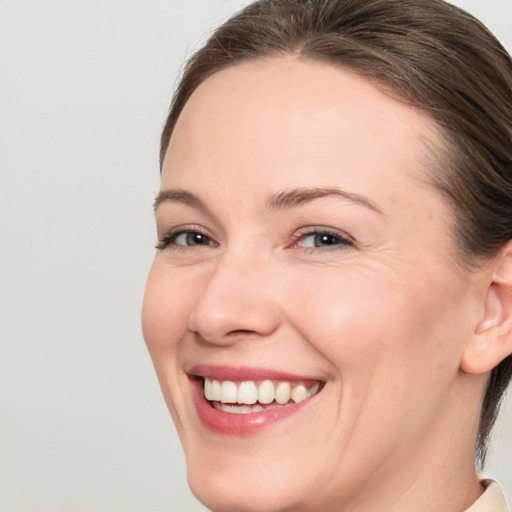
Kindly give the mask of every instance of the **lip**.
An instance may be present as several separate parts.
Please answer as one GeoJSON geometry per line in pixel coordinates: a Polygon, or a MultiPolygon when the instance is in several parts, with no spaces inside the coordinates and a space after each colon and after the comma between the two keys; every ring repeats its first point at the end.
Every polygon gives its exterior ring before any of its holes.
{"type": "Polygon", "coordinates": [[[204,426],[214,433],[238,437],[249,437],[272,427],[277,424],[294,416],[315,402],[317,394],[301,402],[274,409],[270,409],[259,412],[244,414],[233,414],[215,409],[205,397],[202,387],[202,378],[207,378],[221,380],[230,380],[236,382],[251,380],[255,381],[268,380],[279,380],[292,382],[303,381],[324,382],[316,378],[294,375],[289,373],[270,370],[244,367],[237,367],[202,365],[192,367],[189,372],[194,402],[199,419],[204,426]]]}
{"type": "Polygon", "coordinates": [[[186,371],[189,374],[197,377],[221,380],[230,380],[236,382],[246,381],[251,380],[255,381],[264,380],[280,380],[293,382],[300,381],[308,381],[323,382],[316,377],[294,375],[286,372],[272,370],[239,366],[233,367],[229,366],[207,365],[197,365],[186,371]]]}

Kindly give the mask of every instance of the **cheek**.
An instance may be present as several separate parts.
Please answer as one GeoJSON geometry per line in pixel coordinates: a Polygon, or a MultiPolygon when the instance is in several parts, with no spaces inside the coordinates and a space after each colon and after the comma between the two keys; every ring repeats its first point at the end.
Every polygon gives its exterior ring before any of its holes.
{"type": "Polygon", "coordinates": [[[329,362],[337,396],[339,416],[336,421],[338,430],[345,433],[345,454],[359,460],[362,450],[372,450],[376,461],[378,452],[384,457],[393,446],[412,447],[426,424],[436,416],[458,372],[461,346],[464,336],[463,299],[454,291],[447,295],[445,283],[425,276],[422,282],[393,274],[345,272],[340,271],[328,277],[319,275],[307,287],[308,293],[290,293],[287,299],[296,312],[308,312],[295,315],[297,322],[296,327],[307,341],[329,362]]]}
{"type": "Polygon", "coordinates": [[[332,272],[320,272],[308,282],[301,282],[308,293],[290,293],[287,301],[295,311],[308,312],[297,316],[303,335],[343,375],[371,373],[373,379],[381,367],[388,372],[387,380],[417,378],[417,372],[441,371],[451,364],[450,372],[456,371],[458,363],[457,359],[464,336],[465,322],[463,293],[452,278],[454,287],[447,285],[450,281],[440,280],[438,276],[409,276],[405,273],[368,271],[362,272],[332,268],[332,272]]]}
{"type": "Polygon", "coordinates": [[[336,366],[340,364],[349,364],[372,355],[382,342],[383,328],[392,324],[393,314],[390,310],[390,303],[398,299],[391,297],[383,297],[382,284],[368,277],[341,269],[334,269],[328,272],[316,272],[316,276],[311,276],[301,282],[304,287],[302,293],[291,291],[286,301],[294,310],[303,313],[295,316],[305,337],[319,351],[336,366]]]}
{"type": "Polygon", "coordinates": [[[184,408],[182,397],[176,391],[188,383],[180,381],[181,375],[178,370],[178,353],[180,342],[186,334],[188,314],[184,291],[189,289],[182,284],[176,282],[174,273],[169,271],[156,256],[147,280],[142,311],[142,325],[143,335],[151,357],[164,397],[179,433],[183,434],[182,418],[180,413],[184,408]]]}
{"type": "Polygon", "coordinates": [[[165,357],[175,354],[179,342],[182,338],[186,331],[188,315],[187,296],[187,284],[177,282],[172,272],[167,271],[162,263],[155,259],[147,280],[142,311],[142,328],[145,341],[152,357],[165,357]]]}

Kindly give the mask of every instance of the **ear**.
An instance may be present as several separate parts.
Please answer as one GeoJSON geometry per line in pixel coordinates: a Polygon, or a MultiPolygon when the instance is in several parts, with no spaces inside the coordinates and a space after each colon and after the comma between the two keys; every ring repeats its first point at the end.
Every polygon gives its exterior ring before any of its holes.
{"type": "Polygon", "coordinates": [[[509,355],[512,354],[512,240],[504,247],[490,265],[484,292],[483,315],[475,329],[471,339],[465,349],[461,363],[461,371],[470,374],[482,374],[490,371],[509,355]]]}

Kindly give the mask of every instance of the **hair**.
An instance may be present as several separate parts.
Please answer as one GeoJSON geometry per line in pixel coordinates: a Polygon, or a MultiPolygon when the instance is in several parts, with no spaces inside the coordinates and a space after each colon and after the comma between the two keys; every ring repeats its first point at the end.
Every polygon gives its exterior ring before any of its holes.
{"type": "MultiPolygon", "coordinates": [[[[442,147],[437,149],[431,179],[450,204],[455,222],[455,240],[462,264],[470,267],[494,257],[512,237],[512,59],[493,35],[476,19],[464,11],[441,0],[260,0],[249,5],[219,27],[187,63],[173,98],[161,139],[160,164],[162,164],[175,124],[185,104],[196,88],[210,76],[218,71],[250,60],[283,55],[293,55],[341,66],[368,78],[387,93],[426,112],[436,122],[443,139],[442,147]]],[[[477,457],[483,467],[489,438],[505,392],[512,375],[512,355],[492,370],[483,400],[476,449],[477,457]]]]}

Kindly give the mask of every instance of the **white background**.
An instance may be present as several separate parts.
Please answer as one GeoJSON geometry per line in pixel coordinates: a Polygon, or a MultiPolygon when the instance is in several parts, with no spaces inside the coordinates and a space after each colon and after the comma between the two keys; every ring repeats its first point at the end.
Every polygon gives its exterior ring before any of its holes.
{"type": "MultiPolygon", "coordinates": [[[[4,512],[135,512],[204,510],[188,492],[181,448],[162,399],[140,332],[140,310],[145,277],[151,262],[155,240],[151,205],[158,188],[158,140],[180,65],[210,29],[245,2],[241,0],[0,0],[0,226],[1,234],[0,273],[0,408],[0,510],[4,512]]],[[[512,399],[508,400],[498,428],[488,472],[501,481],[510,500],[512,496],[512,399]]],[[[512,0],[469,0],[456,2],[478,15],[512,50],[512,0]]]]}

